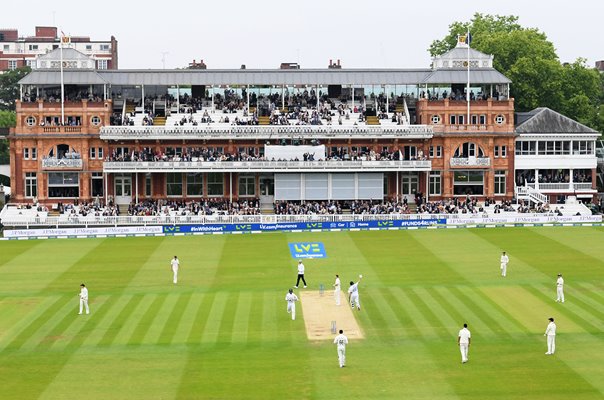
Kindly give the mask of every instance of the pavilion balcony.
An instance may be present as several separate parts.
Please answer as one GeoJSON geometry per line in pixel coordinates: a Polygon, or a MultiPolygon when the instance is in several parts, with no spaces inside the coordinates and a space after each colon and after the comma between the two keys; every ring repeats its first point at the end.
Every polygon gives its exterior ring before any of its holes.
{"type": "Polygon", "coordinates": [[[428,139],[433,137],[433,130],[431,126],[421,125],[397,125],[385,127],[379,126],[365,126],[361,125],[353,126],[327,125],[282,125],[260,126],[217,124],[184,127],[178,126],[108,126],[101,128],[100,137],[104,140],[183,140],[187,139],[194,140],[217,139],[260,139],[264,140],[273,139],[288,139],[302,137],[306,139],[345,138],[354,138],[365,139],[369,138],[428,139]]]}
{"type": "Polygon", "coordinates": [[[431,161],[427,160],[417,161],[328,161],[205,161],[128,162],[103,162],[103,173],[147,173],[156,172],[160,173],[169,172],[329,172],[372,171],[378,172],[395,171],[431,171],[431,161]]]}
{"type": "Polygon", "coordinates": [[[572,192],[579,191],[584,192],[586,191],[591,192],[595,192],[596,190],[592,188],[592,182],[576,182],[568,183],[570,182],[556,183],[545,183],[539,182],[537,183],[527,183],[527,186],[535,189],[541,192],[547,193],[548,192],[572,192]]]}

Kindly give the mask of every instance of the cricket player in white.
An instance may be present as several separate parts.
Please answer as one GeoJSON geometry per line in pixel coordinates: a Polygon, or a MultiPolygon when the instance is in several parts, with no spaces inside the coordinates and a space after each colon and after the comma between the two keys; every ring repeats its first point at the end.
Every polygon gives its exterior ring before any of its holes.
{"type": "Polygon", "coordinates": [[[501,276],[506,277],[507,269],[507,265],[509,261],[509,257],[507,255],[505,251],[504,251],[501,256],[500,261],[501,276]]]}
{"type": "Polygon", "coordinates": [[[553,355],[555,352],[555,343],[556,329],[556,325],[554,322],[554,318],[550,317],[548,320],[550,321],[548,325],[544,334],[544,336],[547,336],[547,343],[548,351],[544,354],[549,355],[553,355]]]}
{"type": "Polygon", "coordinates": [[[287,312],[292,314],[292,320],[295,320],[295,302],[298,301],[298,297],[293,293],[293,289],[289,289],[288,293],[286,294],[285,299],[287,302],[287,312]]]}
{"type": "Polygon", "coordinates": [[[340,304],[341,284],[340,280],[339,275],[336,274],[335,282],[333,286],[334,288],[334,296],[336,305],[339,306],[340,304]]]}
{"type": "Polygon", "coordinates": [[[356,284],[352,281],[350,281],[350,286],[348,290],[349,298],[349,302],[352,308],[355,308],[355,305],[358,310],[362,309],[361,308],[359,299],[358,284],[359,284],[361,279],[362,279],[362,275],[359,275],[359,280],[356,284]]]}
{"type": "Polygon", "coordinates": [[[471,332],[467,329],[467,325],[468,324],[464,323],[463,328],[459,331],[458,336],[458,340],[457,340],[460,350],[462,359],[462,363],[466,363],[468,360],[468,352],[471,340],[471,332]]]}
{"type": "Polygon", "coordinates": [[[563,289],[564,283],[564,279],[562,278],[562,274],[558,274],[558,277],[556,282],[557,288],[557,297],[556,302],[560,302],[564,303],[565,299],[564,298],[564,293],[563,289]]]}
{"type": "Polygon", "coordinates": [[[79,314],[81,315],[84,307],[86,310],[86,314],[89,314],[88,295],[88,290],[83,282],[80,286],[81,288],[79,295],[80,300],[79,309],[79,314]]]}
{"type": "Polygon", "coordinates": [[[339,335],[335,337],[335,338],[333,343],[337,345],[337,351],[340,368],[345,367],[346,355],[345,357],[346,345],[348,344],[348,340],[346,336],[343,334],[343,330],[339,330],[339,335]]]}
{"type": "Polygon", "coordinates": [[[298,288],[300,281],[301,280],[302,280],[305,289],[307,287],[307,283],[306,283],[304,275],[305,273],[305,267],[301,260],[299,261],[298,262],[298,273],[296,285],[293,287],[298,288]]]}
{"type": "Polygon", "coordinates": [[[171,268],[173,272],[173,283],[176,284],[177,282],[179,266],[179,261],[176,255],[174,257],[171,261],[171,268]]]}

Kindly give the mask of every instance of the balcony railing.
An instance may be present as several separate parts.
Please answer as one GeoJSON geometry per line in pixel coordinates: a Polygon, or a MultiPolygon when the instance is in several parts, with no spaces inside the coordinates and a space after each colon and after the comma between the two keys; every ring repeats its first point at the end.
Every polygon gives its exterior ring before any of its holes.
{"type": "Polygon", "coordinates": [[[43,158],[42,161],[42,168],[54,168],[77,169],[82,169],[83,165],[83,161],[80,157],[79,159],[73,158],[60,158],[62,159],[54,158],[43,158]]]}
{"type": "Polygon", "coordinates": [[[284,171],[291,172],[320,171],[324,172],[337,171],[413,171],[431,171],[431,160],[423,161],[243,161],[239,162],[221,161],[210,162],[200,161],[132,162],[103,162],[103,172],[123,173],[128,172],[194,172],[198,171],[219,172],[241,171],[250,172],[271,172],[284,171]]]}
{"type": "Polygon", "coordinates": [[[592,183],[588,182],[576,182],[572,183],[528,183],[527,186],[542,191],[579,191],[592,190],[592,183]]]}
{"type": "Polygon", "coordinates": [[[472,157],[468,158],[457,158],[455,157],[450,159],[450,167],[489,167],[491,163],[491,159],[487,157],[479,158],[472,157]]]}
{"type": "Polygon", "coordinates": [[[246,139],[288,139],[301,137],[308,138],[366,138],[370,137],[383,138],[425,139],[433,137],[433,127],[425,125],[366,126],[314,125],[246,126],[218,124],[183,127],[179,126],[109,126],[101,128],[100,137],[105,140],[111,140],[130,139],[134,140],[177,139],[231,139],[235,138],[246,139]]]}

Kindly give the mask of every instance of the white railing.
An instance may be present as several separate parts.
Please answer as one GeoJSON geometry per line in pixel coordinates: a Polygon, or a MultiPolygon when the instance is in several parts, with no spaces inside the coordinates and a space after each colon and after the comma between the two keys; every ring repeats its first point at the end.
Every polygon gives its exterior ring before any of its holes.
{"type": "Polygon", "coordinates": [[[462,158],[454,157],[450,159],[450,166],[453,167],[489,167],[491,163],[491,159],[487,157],[481,158],[473,158],[475,157],[467,158],[462,158]]]}
{"type": "Polygon", "coordinates": [[[42,168],[77,168],[81,169],[83,166],[83,159],[65,158],[58,159],[56,158],[43,158],[42,161],[42,168]]]}
{"type": "MultiPolygon", "coordinates": [[[[538,188],[537,190],[550,191],[564,191],[587,190],[592,190],[592,183],[538,183],[538,188]]],[[[536,189],[537,185],[536,183],[528,183],[527,186],[536,189]]]]}
{"type": "Polygon", "coordinates": [[[548,203],[548,197],[540,192],[534,188],[529,186],[520,186],[516,188],[516,194],[518,199],[534,201],[532,202],[536,203],[548,203]]]}
{"type": "Polygon", "coordinates": [[[365,138],[369,137],[420,138],[431,138],[433,134],[432,126],[420,125],[371,126],[361,125],[354,126],[326,125],[297,125],[247,126],[216,124],[189,126],[106,126],[101,128],[100,137],[105,140],[134,139],[145,139],[149,140],[170,138],[179,139],[207,139],[211,138],[220,139],[228,138],[261,139],[285,139],[301,137],[307,138],[353,137],[365,138]]]}
{"type": "Polygon", "coordinates": [[[198,171],[202,170],[227,172],[239,170],[252,171],[301,171],[332,170],[416,170],[429,171],[431,167],[431,161],[426,160],[422,161],[236,161],[232,162],[228,161],[192,161],[128,162],[103,162],[103,172],[157,172],[166,171],[175,172],[198,171]]]}

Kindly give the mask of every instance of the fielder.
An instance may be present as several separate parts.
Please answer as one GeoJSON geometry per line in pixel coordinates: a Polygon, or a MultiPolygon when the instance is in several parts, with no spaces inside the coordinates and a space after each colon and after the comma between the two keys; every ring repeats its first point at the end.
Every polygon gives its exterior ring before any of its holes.
{"type": "Polygon", "coordinates": [[[179,261],[176,255],[171,261],[171,268],[173,272],[173,283],[176,284],[177,284],[178,275],[179,265],[179,261]]]}
{"type": "Polygon", "coordinates": [[[340,302],[341,286],[340,279],[338,274],[336,274],[335,277],[335,283],[333,284],[334,290],[334,296],[335,302],[337,306],[340,306],[340,302]]]}
{"type": "Polygon", "coordinates": [[[88,290],[83,282],[80,286],[81,287],[79,295],[80,300],[79,311],[79,315],[81,315],[83,310],[84,307],[86,311],[86,314],[89,314],[88,295],[88,290]]]}
{"type": "Polygon", "coordinates": [[[334,342],[332,343],[337,344],[337,351],[339,363],[340,368],[346,367],[345,366],[345,359],[346,345],[348,344],[348,340],[346,336],[343,334],[343,330],[339,330],[339,335],[335,337],[334,342]]]}
{"type": "Polygon", "coordinates": [[[350,281],[350,286],[348,290],[349,298],[349,302],[352,308],[356,308],[355,307],[359,310],[361,309],[359,297],[358,286],[363,275],[359,275],[359,280],[356,284],[352,281],[350,281]]]}
{"type": "Polygon", "coordinates": [[[564,301],[565,301],[563,288],[564,284],[564,279],[562,278],[562,274],[558,274],[558,277],[556,282],[557,288],[557,297],[556,302],[559,302],[564,303],[564,301]]]}
{"type": "Polygon", "coordinates": [[[471,332],[467,329],[467,325],[468,324],[464,323],[463,328],[459,331],[457,340],[460,350],[462,359],[462,363],[468,362],[468,352],[471,340],[471,332]]]}
{"type": "Polygon", "coordinates": [[[501,276],[504,277],[506,277],[507,269],[507,265],[509,261],[509,257],[507,255],[505,251],[504,251],[501,256],[500,261],[501,276]]]}
{"type": "Polygon", "coordinates": [[[553,355],[555,351],[556,324],[554,322],[554,318],[550,317],[548,320],[550,321],[548,325],[544,334],[544,336],[547,336],[547,343],[548,351],[544,354],[549,355],[553,355]]]}
{"type": "Polygon", "coordinates": [[[298,301],[298,297],[293,293],[293,289],[289,289],[288,293],[286,294],[285,299],[287,302],[287,312],[292,314],[292,320],[295,320],[295,302],[298,301]]]}

